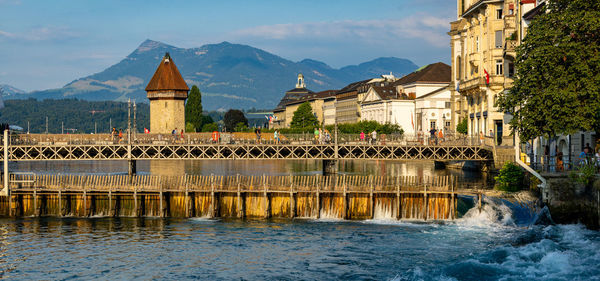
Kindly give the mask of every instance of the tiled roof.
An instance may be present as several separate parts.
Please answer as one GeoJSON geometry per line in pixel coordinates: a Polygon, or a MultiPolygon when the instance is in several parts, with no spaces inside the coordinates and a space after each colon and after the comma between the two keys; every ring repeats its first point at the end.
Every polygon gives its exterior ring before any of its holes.
{"type": "Polygon", "coordinates": [[[393,83],[395,85],[403,85],[417,82],[430,83],[450,83],[451,79],[451,67],[444,63],[440,62],[428,65],[422,69],[418,70],[403,77],[393,83]]]}
{"type": "Polygon", "coordinates": [[[315,95],[316,94],[312,91],[306,88],[295,88],[286,92],[284,96],[281,100],[280,102],[274,110],[275,111],[280,111],[284,109],[287,105],[299,102],[300,101],[304,101],[309,96],[315,95]]]}
{"type": "Polygon", "coordinates": [[[178,70],[174,62],[168,53],[166,53],[153,76],[147,86],[145,90],[148,91],[175,90],[179,90],[190,91],[185,81],[178,70]]]}

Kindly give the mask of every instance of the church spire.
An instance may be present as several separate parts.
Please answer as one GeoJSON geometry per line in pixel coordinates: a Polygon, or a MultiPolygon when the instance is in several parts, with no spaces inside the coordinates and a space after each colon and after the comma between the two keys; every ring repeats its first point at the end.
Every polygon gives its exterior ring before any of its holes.
{"type": "Polygon", "coordinates": [[[296,88],[306,88],[306,86],[304,80],[303,74],[299,73],[301,74],[298,74],[297,85],[296,83],[296,88]]]}

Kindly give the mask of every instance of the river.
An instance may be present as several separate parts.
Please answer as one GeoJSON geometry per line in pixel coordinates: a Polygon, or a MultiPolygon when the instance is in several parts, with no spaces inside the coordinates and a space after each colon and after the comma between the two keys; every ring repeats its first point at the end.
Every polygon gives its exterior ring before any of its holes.
{"type": "MultiPolygon", "coordinates": [[[[0,278],[12,280],[67,280],[97,279],[146,280],[156,279],[175,280],[193,279],[216,280],[330,280],[334,279],[357,280],[600,280],[600,233],[578,225],[532,225],[536,214],[531,208],[495,198],[485,198],[483,209],[471,208],[456,221],[442,222],[397,221],[378,217],[365,221],[348,221],[323,219],[303,220],[249,220],[148,218],[38,218],[0,219],[0,278]]],[[[319,162],[312,161],[141,161],[138,166],[139,173],[164,174],[314,174],[320,171],[319,162]]],[[[487,183],[485,176],[458,171],[433,169],[432,163],[422,162],[416,163],[361,161],[341,164],[341,173],[388,175],[457,175],[462,181],[477,184],[487,183]]],[[[44,173],[122,173],[127,169],[123,162],[21,163],[11,166],[11,170],[44,173]]]]}
{"type": "Polygon", "coordinates": [[[358,222],[321,220],[267,221],[191,219],[77,218],[42,218],[0,219],[0,276],[9,280],[102,279],[106,280],[157,279],[174,280],[193,279],[216,280],[328,280],[336,279],[366,280],[600,280],[600,234],[578,225],[530,226],[532,215],[527,210],[503,201],[488,199],[482,212],[472,208],[462,219],[445,223],[428,223],[375,220],[358,222]]]}

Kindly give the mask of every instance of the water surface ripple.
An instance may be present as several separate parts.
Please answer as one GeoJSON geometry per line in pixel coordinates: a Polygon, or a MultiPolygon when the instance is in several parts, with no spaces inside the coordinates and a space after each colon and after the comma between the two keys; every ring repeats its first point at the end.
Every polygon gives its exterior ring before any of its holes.
{"type": "Polygon", "coordinates": [[[503,208],[487,209],[480,213],[468,213],[464,219],[448,223],[418,223],[377,220],[361,222],[304,220],[286,221],[245,221],[239,220],[103,218],[78,219],[72,218],[42,218],[0,219],[0,277],[13,280],[98,279],[160,279],[173,280],[194,279],[217,280],[329,280],[333,279],[368,280],[600,280],[600,234],[578,225],[539,226],[531,227],[520,225],[498,216],[497,212],[506,212],[503,208]]]}

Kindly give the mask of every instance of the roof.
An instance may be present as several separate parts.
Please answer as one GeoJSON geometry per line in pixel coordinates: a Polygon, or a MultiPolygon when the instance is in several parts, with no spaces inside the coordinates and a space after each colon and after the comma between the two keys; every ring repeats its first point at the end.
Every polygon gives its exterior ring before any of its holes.
{"type": "Polygon", "coordinates": [[[416,98],[416,99],[420,99],[428,97],[436,94],[446,90],[450,90],[448,88],[449,85],[442,87],[441,88],[426,94],[416,98]]]}
{"type": "Polygon", "coordinates": [[[357,81],[359,82],[354,82],[346,86],[338,91],[337,94],[345,93],[347,92],[356,91],[358,87],[359,87],[367,83],[373,79],[366,79],[368,80],[357,81]]]}
{"type": "MultiPolygon", "coordinates": [[[[411,100],[411,98],[405,94],[403,93],[398,93],[397,88],[394,86],[390,85],[382,87],[378,86],[370,86],[370,91],[371,89],[376,92],[379,97],[383,100],[411,100]]],[[[369,103],[374,102],[378,102],[376,101],[370,101],[369,103]]]]}
{"type": "Polygon", "coordinates": [[[430,83],[450,83],[451,79],[451,67],[445,63],[440,62],[431,64],[423,68],[409,74],[401,78],[392,84],[394,85],[403,85],[417,82],[430,83]]]}
{"type": "Polygon", "coordinates": [[[382,87],[376,86],[372,86],[374,87],[370,87],[384,100],[393,99],[395,99],[399,97],[396,87],[392,86],[386,86],[382,87]]]}
{"type": "Polygon", "coordinates": [[[544,8],[546,3],[544,2],[543,2],[537,6],[523,15],[523,18],[526,20],[533,20],[534,17],[544,12],[545,11],[544,8]]]}
{"type": "Polygon", "coordinates": [[[308,97],[311,96],[315,95],[316,93],[306,88],[295,88],[286,92],[284,96],[281,100],[280,102],[274,110],[275,111],[280,111],[284,109],[287,105],[307,100],[308,97]]]}
{"type": "Polygon", "coordinates": [[[175,90],[189,91],[189,88],[181,75],[174,62],[170,56],[168,51],[163,58],[157,69],[154,74],[147,86],[145,90],[148,91],[175,90]]]}

